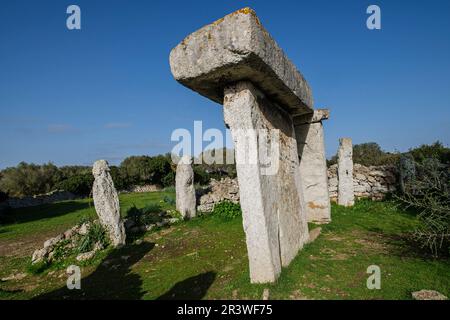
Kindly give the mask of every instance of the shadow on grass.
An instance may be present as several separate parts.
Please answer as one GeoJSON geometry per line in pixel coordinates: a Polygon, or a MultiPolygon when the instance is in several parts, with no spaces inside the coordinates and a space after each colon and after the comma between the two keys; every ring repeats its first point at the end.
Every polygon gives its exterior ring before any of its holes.
{"type": "Polygon", "coordinates": [[[59,300],[63,299],[72,300],[110,300],[114,299],[127,300],[134,300],[141,299],[145,292],[141,290],[142,282],[140,276],[131,272],[131,267],[143,258],[154,247],[153,243],[145,242],[139,245],[129,245],[114,251],[106,257],[93,273],[86,277],[81,279],[81,290],[69,290],[66,286],[56,290],[36,297],[37,300],[59,300]]]}
{"type": "Polygon", "coordinates": [[[203,298],[206,294],[208,290],[215,280],[216,276],[216,273],[211,271],[195,276],[191,277],[185,280],[181,281],[177,283],[167,292],[156,299],[157,300],[199,300],[203,298]]]}
{"type": "Polygon", "coordinates": [[[22,223],[36,221],[36,220],[52,218],[64,215],[73,212],[89,208],[89,203],[85,202],[73,201],[66,201],[64,202],[54,203],[31,207],[23,208],[12,209],[8,212],[4,226],[9,224],[16,223],[22,223]]]}

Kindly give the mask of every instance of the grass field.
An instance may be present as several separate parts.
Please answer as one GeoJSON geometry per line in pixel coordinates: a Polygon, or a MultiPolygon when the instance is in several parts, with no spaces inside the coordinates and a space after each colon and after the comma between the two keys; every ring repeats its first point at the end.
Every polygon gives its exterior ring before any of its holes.
{"type": "MultiPolygon", "coordinates": [[[[418,223],[413,215],[400,211],[390,202],[359,201],[354,208],[332,207],[332,223],[323,227],[322,232],[318,239],[304,248],[288,268],[284,269],[277,283],[269,285],[250,285],[249,280],[247,255],[241,218],[224,220],[216,216],[206,216],[147,233],[118,250],[107,249],[91,261],[82,265],[82,275],[81,290],[68,290],[65,285],[67,277],[65,269],[70,262],[53,265],[40,274],[27,273],[26,277],[20,280],[1,281],[0,286],[0,299],[261,299],[264,288],[269,288],[271,299],[410,299],[412,291],[423,289],[434,289],[450,297],[450,264],[448,259],[436,259],[419,250],[407,240],[407,235],[418,223]],[[369,275],[365,272],[371,264],[381,267],[381,290],[368,290],[365,283],[369,275]]],[[[42,245],[43,241],[67,229],[86,216],[96,216],[90,200],[71,201],[14,211],[15,223],[0,226],[0,278],[20,273],[26,273],[32,251],[42,245]]],[[[150,204],[159,204],[165,209],[172,208],[161,200],[166,196],[174,197],[173,193],[158,192],[141,194],[125,194],[120,197],[123,215],[131,206],[143,207],[150,204]]]]}

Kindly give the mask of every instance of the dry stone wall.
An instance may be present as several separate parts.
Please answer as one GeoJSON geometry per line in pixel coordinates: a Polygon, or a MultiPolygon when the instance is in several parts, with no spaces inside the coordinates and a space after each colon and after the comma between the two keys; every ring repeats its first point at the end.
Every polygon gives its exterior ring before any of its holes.
{"type": "MultiPolygon", "coordinates": [[[[354,194],[355,198],[369,198],[375,200],[381,200],[389,193],[395,191],[397,187],[397,170],[395,166],[371,166],[367,167],[359,164],[354,164],[353,169],[353,174],[354,194]]],[[[328,175],[330,199],[333,201],[337,202],[338,194],[338,176],[337,178],[338,165],[336,164],[328,167],[328,175]]]]}
{"type": "MultiPolygon", "coordinates": [[[[353,175],[355,198],[369,198],[375,200],[382,200],[388,193],[393,192],[397,189],[397,170],[395,166],[372,166],[368,167],[358,164],[354,164],[353,175]]],[[[239,203],[239,189],[237,179],[232,179],[227,177],[220,180],[216,180],[212,179],[206,190],[201,190],[198,195],[198,211],[207,213],[213,211],[215,205],[223,201],[230,201],[234,203],[239,203]]],[[[337,165],[333,165],[328,168],[328,186],[331,200],[336,202],[338,193],[337,165]]]]}

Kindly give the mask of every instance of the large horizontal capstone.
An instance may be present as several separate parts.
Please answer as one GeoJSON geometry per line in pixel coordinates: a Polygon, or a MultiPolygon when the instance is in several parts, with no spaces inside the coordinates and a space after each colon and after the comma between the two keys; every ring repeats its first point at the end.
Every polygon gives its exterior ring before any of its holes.
{"type": "Polygon", "coordinates": [[[243,80],[250,81],[264,92],[266,96],[284,108],[292,115],[300,115],[313,112],[313,101],[311,89],[302,75],[284,53],[261,24],[254,11],[249,8],[244,8],[198,30],[187,37],[170,52],[170,62],[171,70],[176,80],[187,87],[216,102],[223,104],[224,88],[231,83],[243,80]]]}

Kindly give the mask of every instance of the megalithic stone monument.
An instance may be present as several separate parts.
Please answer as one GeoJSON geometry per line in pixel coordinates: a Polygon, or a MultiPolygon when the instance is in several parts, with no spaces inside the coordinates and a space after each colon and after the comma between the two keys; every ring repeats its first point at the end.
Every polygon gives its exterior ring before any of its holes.
{"type": "Polygon", "coordinates": [[[295,131],[293,118],[313,113],[313,100],[311,90],[304,78],[263,27],[253,10],[246,7],[198,30],[187,37],[170,52],[171,70],[176,80],[185,86],[218,103],[223,104],[225,121],[231,132],[235,146],[237,171],[244,227],[249,258],[250,276],[253,283],[274,282],[279,275],[282,266],[287,266],[306,242],[309,236],[295,131]],[[276,156],[271,158],[269,169],[261,160],[265,156],[261,148],[261,141],[265,141],[264,146],[271,150],[277,150],[276,156]],[[277,139],[266,138],[265,132],[276,133],[277,139]]]}
{"type": "Polygon", "coordinates": [[[93,194],[94,205],[101,224],[105,227],[109,235],[111,241],[114,247],[125,245],[126,235],[123,221],[121,218],[120,211],[119,198],[112,179],[109,166],[107,160],[99,160],[94,163],[92,172],[94,177],[93,194]]]}
{"type": "Polygon", "coordinates": [[[331,212],[325,151],[324,133],[322,121],[329,118],[329,110],[325,109],[317,109],[314,113],[294,118],[294,123],[300,161],[300,167],[301,177],[306,206],[306,213],[308,221],[320,224],[331,222],[331,212]]]}
{"type": "Polygon", "coordinates": [[[196,198],[194,184],[194,174],[192,166],[192,161],[191,157],[184,155],[177,164],[176,175],[176,208],[180,213],[184,219],[188,219],[196,217],[196,198]]]}
{"type": "Polygon", "coordinates": [[[353,170],[353,158],[352,142],[351,138],[342,138],[339,140],[338,159],[338,204],[344,206],[348,207],[354,205],[354,193],[353,170]]]}

